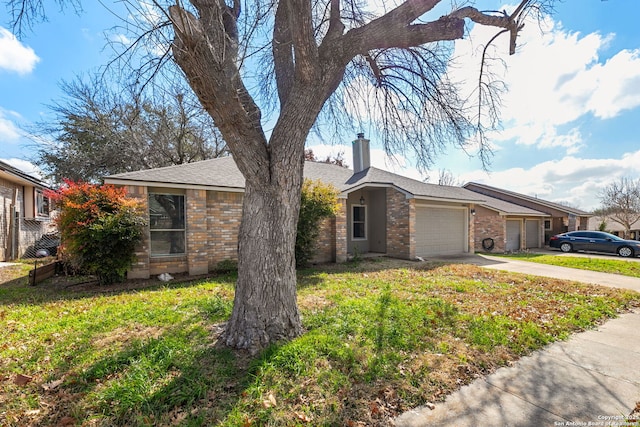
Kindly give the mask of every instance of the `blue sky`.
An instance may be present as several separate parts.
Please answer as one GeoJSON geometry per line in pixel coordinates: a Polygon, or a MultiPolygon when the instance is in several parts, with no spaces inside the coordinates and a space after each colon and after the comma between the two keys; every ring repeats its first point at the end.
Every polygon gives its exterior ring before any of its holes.
{"type": "MultiPolygon", "coordinates": [[[[438,158],[429,177],[430,182],[437,181],[438,169],[447,169],[459,182],[477,181],[557,202],[564,202],[588,210],[598,206],[598,190],[620,177],[640,178],[640,33],[636,20],[640,13],[640,0],[568,0],[557,4],[556,13],[545,21],[543,32],[537,22],[526,25],[519,39],[520,48],[515,56],[506,57],[506,48],[498,49],[495,54],[504,55],[507,68],[501,71],[509,89],[504,99],[502,132],[490,135],[494,153],[489,171],[483,171],[480,162],[455,149],[449,150],[438,158]]],[[[6,27],[0,27],[0,158],[28,171],[30,167],[27,161],[33,153],[32,143],[23,136],[22,129],[49,113],[46,106],[61,98],[59,83],[103,66],[113,54],[106,45],[105,31],[118,22],[97,2],[85,2],[85,12],[79,16],[70,11],[60,15],[53,7],[48,22],[41,23],[18,41],[6,27]]],[[[455,49],[462,66],[453,74],[461,81],[473,82],[477,74],[478,47],[492,35],[477,25],[471,29],[471,42],[458,42],[455,49]]],[[[397,158],[399,164],[386,160],[372,136],[373,165],[422,180],[428,178],[413,169],[411,159],[397,158]]],[[[346,135],[344,145],[326,146],[311,139],[308,144],[319,156],[342,151],[350,165],[350,135],[346,135]]],[[[477,5],[484,9],[502,9],[502,2],[478,0],[477,5]]]]}

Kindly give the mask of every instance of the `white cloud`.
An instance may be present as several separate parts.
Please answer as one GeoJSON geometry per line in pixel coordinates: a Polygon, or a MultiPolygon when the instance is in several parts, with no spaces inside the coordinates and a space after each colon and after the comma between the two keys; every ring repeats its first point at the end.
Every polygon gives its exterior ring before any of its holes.
{"type": "Polygon", "coordinates": [[[626,50],[621,51],[601,65],[599,64],[591,70],[597,83],[589,102],[589,108],[598,117],[603,119],[614,117],[622,111],[640,106],[640,50],[636,49],[632,51],[626,50]]]}
{"type": "Polygon", "coordinates": [[[15,118],[19,118],[18,114],[4,110],[0,107],[0,141],[10,143],[14,143],[18,141],[21,136],[20,130],[19,129],[11,118],[6,116],[14,116],[15,118]]]}
{"type": "MultiPolygon", "coordinates": [[[[566,30],[561,23],[546,17],[541,26],[535,21],[525,26],[518,39],[519,48],[515,55],[508,56],[508,35],[504,34],[488,52],[499,60],[490,62],[492,72],[506,83],[508,90],[503,96],[502,116],[504,131],[493,135],[496,143],[511,141],[517,144],[535,145],[540,148],[563,147],[567,154],[575,154],[584,145],[579,128],[575,128],[567,135],[560,134],[557,127],[573,123],[580,118],[589,114],[601,119],[613,118],[624,111],[640,106],[640,50],[622,50],[603,62],[599,55],[607,48],[616,35],[612,34],[603,35],[598,33],[583,34],[566,30]]],[[[473,93],[477,82],[483,45],[477,44],[487,42],[495,33],[495,29],[474,25],[468,39],[456,42],[455,55],[458,59],[458,67],[452,70],[454,80],[463,82],[466,93],[473,93]]]]}
{"type": "Polygon", "coordinates": [[[112,34],[109,38],[110,41],[114,43],[129,47],[133,42],[133,40],[132,40],[125,35],[121,33],[115,33],[117,34],[112,34]]]}
{"type": "Polygon", "coordinates": [[[32,72],[39,59],[32,48],[22,45],[11,32],[0,26],[0,68],[23,75],[32,72]]]}

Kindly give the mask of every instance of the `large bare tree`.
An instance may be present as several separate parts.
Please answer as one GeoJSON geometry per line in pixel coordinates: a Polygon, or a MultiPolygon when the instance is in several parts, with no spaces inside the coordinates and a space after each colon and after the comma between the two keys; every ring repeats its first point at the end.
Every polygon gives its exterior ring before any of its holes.
{"type": "MultiPolygon", "coordinates": [[[[276,341],[289,339],[303,333],[297,306],[294,249],[302,180],[305,141],[318,119],[329,119],[338,125],[368,122],[378,129],[387,152],[413,150],[421,167],[427,166],[446,144],[463,146],[474,137],[481,156],[486,160],[485,129],[496,126],[497,88],[486,69],[477,70],[478,90],[473,104],[446,75],[453,51],[451,42],[466,37],[465,26],[473,23],[496,28],[496,35],[506,33],[510,53],[515,52],[517,36],[526,16],[542,7],[545,0],[520,0],[513,11],[483,11],[475,6],[483,1],[469,1],[461,8],[442,0],[410,0],[372,4],[356,0],[245,0],[227,4],[225,0],[147,1],[166,19],[165,25],[156,20],[151,28],[167,35],[172,57],[222,134],[246,182],[239,240],[239,271],[233,311],[222,338],[227,345],[254,352],[276,341]],[[276,113],[263,117],[264,111],[276,113]]],[[[42,14],[42,0],[8,0],[15,22],[21,27],[24,16],[42,14]]],[[[143,62],[146,69],[155,69],[160,60],[143,62]]],[[[129,0],[124,3],[140,11],[139,3],[129,0]]],[[[69,3],[78,6],[78,0],[69,3]]]]}
{"type": "Polygon", "coordinates": [[[601,207],[598,211],[598,214],[603,217],[603,221],[607,219],[624,226],[624,237],[629,238],[631,228],[636,222],[640,221],[640,179],[634,180],[627,177],[623,177],[605,187],[600,191],[599,196],[601,203],[601,207]]]}

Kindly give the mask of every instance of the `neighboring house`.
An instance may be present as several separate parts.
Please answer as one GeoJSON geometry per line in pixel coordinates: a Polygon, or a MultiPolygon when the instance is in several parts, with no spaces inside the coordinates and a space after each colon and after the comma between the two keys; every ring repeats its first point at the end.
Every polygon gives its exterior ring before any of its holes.
{"type": "MultiPolygon", "coordinates": [[[[600,230],[601,225],[604,221],[604,231],[611,233],[624,238],[625,228],[621,224],[614,221],[607,217],[598,216],[594,216],[589,219],[588,230],[600,230]]],[[[636,221],[635,223],[631,225],[629,236],[626,238],[633,240],[640,240],[640,221],[636,221]]]]}
{"type": "Polygon", "coordinates": [[[551,218],[548,214],[489,196],[483,195],[484,201],[475,207],[474,218],[474,224],[475,236],[474,247],[476,251],[510,252],[543,247],[544,243],[545,222],[551,218]]]}
{"type": "Polygon", "coordinates": [[[0,261],[7,261],[22,257],[35,255],[34,247],[45,234],[54,231],[49,212],[49,199],[43,195],[48,186],[40,180],[23,172],[8,164],[0,161],[0,261]]]}
{"type": "MultiPolygon", "coordinates": [[[[305,162],[304,176],[334,185],[339,191],[340,210],[336,216],[324,222],[317,246],[316,262],[345,261],[349,255],[379,253],[398,258],[411,259],[436,255],[473,252],[475,245],[471,209],[484,200],[482,196],[463,188],[428,184],[369,166],[369,142],[360,134],[354,142],[354,170],[326,163],[305,162]]],[[[105,183],[126,186],[130,195],[139,198],[148,209],[149,231],[137,255],[138,259],[128,276],[144,278],[165,272],[187,272],[193,275],[209,272],[219,261],[237,258],[237,238],[241,215],[244,179],[231,157],[227,157],[168,167],[113,175],[105,178],[105,183]]]]}
{"type": "Polygon", "coordinates": [[[549,215],[544,220],[543,224],[544,228],[544,244],[548,244],[549,240],[553,235],[569,231],[582,230],[587,230],[588,226],[588,220],[592,215],[587,212],[560,204],[502,189],[482,184],[470,182],[464,185],[464,188],[485,196],[492,197],[507,202],[531,209],[549,215]]]}

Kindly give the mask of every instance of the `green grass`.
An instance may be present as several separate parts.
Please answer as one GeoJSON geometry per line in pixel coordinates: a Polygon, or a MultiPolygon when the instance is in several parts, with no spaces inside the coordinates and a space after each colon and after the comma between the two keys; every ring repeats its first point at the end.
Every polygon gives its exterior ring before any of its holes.
{"type": "Polygon", "coordinates": [[[515,254],[490,254],[493,256],[505,257],[544,264],[587,270],[609,273],[624,275],[634,277],[640,277],[640,262],[627,260],[615,259],[607,259],[596,257],[591,257],[585,254],[584,256],[571,256],[549,255],[530,253],[517,253],[515,254]]]}
{"type": "Polygon", "coordinates": [[[71,284],[67,289],[48,281],[30,288],[23,277],[0,285],[0,426],[68,424],[72,425],[125,426],[175,425],[186,426],[281,426],[388,425],[390,418],[417,405],[440,400],[457,388],[548,343],[594,325],[640,303],[639,293],[485,270],[475,266],[433,264],[419,270],[413,262],[371,261],[300,271],[298,300],[306,333],[293,341],[272,346],[253,359],[214,343],[231,311],[234,279],[233,274],[196,282],[95,289],[71,284]],[[31,382],[20,386],[14,382],[18,373],[31,377],[31,382]]]}

